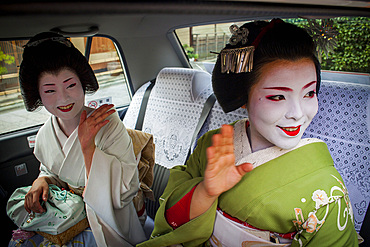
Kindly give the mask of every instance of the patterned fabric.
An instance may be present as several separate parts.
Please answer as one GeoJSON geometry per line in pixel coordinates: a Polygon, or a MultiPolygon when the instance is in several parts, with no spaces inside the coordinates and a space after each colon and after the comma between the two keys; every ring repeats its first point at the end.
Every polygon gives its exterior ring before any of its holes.
{"type": "MultiPolygon", "coordinates": [[[[147,133],[153,134],[155,146],[155,155],[156,163],[168,168],[171,168],[176,165],[181,165],[185,163],[189,151],[191,139],[205,102],[212,92],[211,87],[211,75],[204,71],[180,68],[166,68],[161,70],[157,77],[156,84],[153,88],[150,96],[143,124],[143,131],[147,133]]],[[[142,96],[146,89],[147,85],[143,85],[138,91],[133,98],[132,102],[123,121],[127,128],[134,128],[140,107],[142,96]]]]}
{"type": "Polygon", "coordinates": [[[350,199],[353,205],[356,231],[360,231],[370,200],[370,123],[370,100],[369,96],[370,92],[370,85],[352,84],[334,81],[322,81],[322,85],[318,96],[319,104],[319,110],[317,114],[303,136],[303,138],[312,137],[321,139],[326,143],[333,159],[335,167],[340,173],[349,192],[350,199]]]}
{"type": "Polygon", "coordinates": [[[245,118],[249,115],[248,114],[246,109],[240,108],[231,112],[227,113],[224,113],[219,103],[216,100],[214,107],[213,107],[211,112],[205,123],[198,136],[198,139],[204,134],[210,130],[216,129],[220,128],[223,124],[231,123],[241,119],[245,118]]]}

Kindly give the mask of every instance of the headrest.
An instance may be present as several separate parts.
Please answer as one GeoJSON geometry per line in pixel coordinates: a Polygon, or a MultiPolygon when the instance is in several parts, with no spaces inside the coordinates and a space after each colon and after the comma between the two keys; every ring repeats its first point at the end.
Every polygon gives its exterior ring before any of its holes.
{"type": "Polygon", "coordinates": [[[198,101],[203,94],[208,93],[212,90],[211,79],[211,75],[207,72],[199,70],[184,68],[163,68],[158,74],[156,81],[156,84],[153,89],[152,95],[163,99],[180,101],[185,102],[192,103],[198,101]]]}

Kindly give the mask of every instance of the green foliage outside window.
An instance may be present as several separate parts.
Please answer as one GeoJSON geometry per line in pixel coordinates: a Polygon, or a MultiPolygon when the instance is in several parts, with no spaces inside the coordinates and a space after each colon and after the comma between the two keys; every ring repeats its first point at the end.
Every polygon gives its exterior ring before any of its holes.
{"type": "Polygon", "coordinates": [[[194,60],[198,59],[199,55],[195,53],[194,52],[194,48],[186,44],[184,44],[183,47],[189,59],[196,59],[194,60]]]}
{"type": "Polygon", "coordinates": [[[6,67],[1,65],[2,61],[3,62],[7,64],[11,64],[14,63],[15,59],[14,56],[9,55],[5,54],[0,48],[0,75],[6,74],[8,72],[6,67]]]}
{"type": "MultiPolygon", "coordinates": [[[[333,51],[327,53],[327,56],[322,50],[317,56],[322,58],[322,70],[346,71],[353,72],[359,72],[370,73],[370,18],[362,17],[339,17],[331,19],[333,22],[333,28],[337,30],[338,34],[336,37],[337,45],[333,51]]],[[[302,27],[308,27],[308,21],[304,19],[292,19],[288,21],[302,27]]]]}

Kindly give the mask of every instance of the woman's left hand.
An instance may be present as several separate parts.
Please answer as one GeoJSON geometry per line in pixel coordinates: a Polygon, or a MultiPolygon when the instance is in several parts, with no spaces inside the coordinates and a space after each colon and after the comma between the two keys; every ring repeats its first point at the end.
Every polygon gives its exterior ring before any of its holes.
{"type": "Polygon", "coordinates": [[[93,156],[95,149],[95,137],[99,130],[109,122],[106,118],[115,112],[115,109],[110,109],[114,106],[111,104],[106,104],[101,106],[97,109],[88,117],[86,110],[83,111],[80,118],[80,122],[78,128],[78,135],[81,147],[84,157],[85,161],[85,165],[89,174],[89,172],[93,156]]]}

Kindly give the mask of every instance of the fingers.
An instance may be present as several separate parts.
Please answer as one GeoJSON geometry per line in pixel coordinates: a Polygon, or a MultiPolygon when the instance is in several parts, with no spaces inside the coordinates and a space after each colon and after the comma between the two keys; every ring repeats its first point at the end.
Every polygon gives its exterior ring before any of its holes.
{"type": "Polygon", "coordinates": [[[26,213],[31,213],[31,210],[27,202],[27,201],[26,199],[24,205],[26,211],[28,212],[26,213]]]}
{"type": "Polygon", "coordinates": [[[221,133],[213,135],[212,140],[212,146],[215,147],[215,155],[217,155],[230,154],[234,152],[233,147],[234,149],[233,142],[233,127],[229,125],[223,125],[221,129],[221,133]]]}
{"type": "Polygon", "coordinates": [[[253,170],[253,164],[249,163],[244,163],[242,164],[238,166],[237,165],[237,169],[241,176],[242,176],[249,172],[253,170]]]}
{"type": "Polygon", "coordinates": [[[105,119],[107,118],[107,117],[115,112],[115,109],[111,109],[113,106],[113,104],[106,104],[101,106],[96,110],[87,118],[90,125],[98,129],[99,129],[105,125],[110,121],[105,119]]]}
{"type": "Polygon", "coordinates": [[[223,125],[221,129],[222,140],[223,148],[223,153],[228,154],[232,153],[234,152],[233,137],[233,127],[229,125],[223,125]]]}
{"type": "Polygon", "coordinates": [[[43,201],[47,201],[48,197],[48,195],[49,189],[45,189],[43,190],[42,199],[43,201]]]}
{"type": "Polygon", "coordinates": [[[32,186],[28,192],[25,196],[25,201],[24,206],[27,212],[31,214],[31,211],[38,213],[41,213],[45,211],[41,205],[40,203],[40,199],[41,197],[43,201],[46,201],[48,197],[49,189],[48,183],[46,178],[44,177],[39,177],[33,182],[32,186]]]}
{"type": "Polygon", "coordinates": [[[111,104],[104,104],[94,111],[89,117],[95,119],[96,121],[100,120],[100,121],[104,119],[110,115],[115,112],[115,109],[110,109],[115,105],[111,104]]]}
{"type": "Polygon", "coordinates": [[[233,126],[229,125],[223,125],[221,128],[221,134],[226,137],[231,138],[233,138],[233,126]]]}
{"type": "Polygon", "coordinates": [[[222,151],[221,144],[222,140],[221,134],[216,134],[212,136],[212,147],[214,147],[210,150],[213,152],[213,159],[217,160],[221,155],[221,149],[222,151]]]}
{"type": "Polygon", "coordinates": [[[87,117],[87,113],[85,109],[81,114],[80,119],[80,124],[84,122],[85,121],[87,117]]]}
{"type": "MultiPolygon", "coordinates": [[[[38,213],[41,213],[45,211],[41,205],[39,200],[40,198],[38,193],[27,193],[25,199],[25,208],[28,213],[31,213],[31,211],[38,213]]],[[[47,199],[47,191],[46,193],[46,201],[47,199]]],[[[44,200],[44,195],[43,198],[44,200]]]]}
{"type": "Polygon", "coordinates": [[[208,164],[207,166],[212,166],[212,164],[214,164],[217,160],[216,156],[215,147],[211,146],[212,147],[208,147],[206,151],[208,164]]]}
{"type": "Polygon", "coordinates": [[[221,127],[221,132],[212,136],[212,146],[207,148],[207,159],[208,163],[207,168],[209,171],[223,169],[222,167],[234,165],[234,156],[233,133],[233,127],[229,125],[225,125],[221,127]]]}

